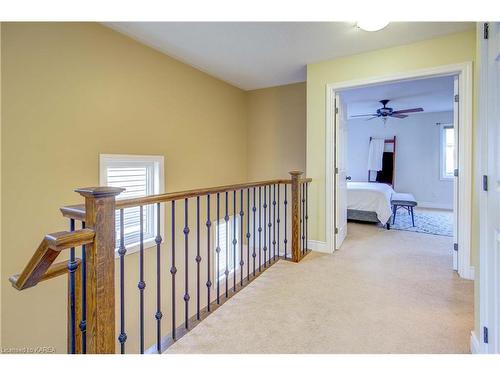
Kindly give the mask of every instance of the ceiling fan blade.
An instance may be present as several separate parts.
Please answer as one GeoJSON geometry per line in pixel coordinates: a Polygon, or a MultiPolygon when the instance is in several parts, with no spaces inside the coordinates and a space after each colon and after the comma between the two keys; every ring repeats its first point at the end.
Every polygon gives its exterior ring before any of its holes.
{"type": "Polygon", "coordinates": [[[378,116],[374,116],[374,117],[369,118],[364,121],[367,121],[374,119],[379,117],[378,116]]]}
{"type": "Polygon", "coordinates": [[[402,118],[400,119],[408,117],[408,115],[398,114],[394,114],[394,112],[391,116],[390,114],[389,116],[397,118],[402,118]]]}
{"type": "Polygon", "coordinates": [[[354,115],[350,116],[351,118],[354,117],[362,117],[373,116],[377,116],[377,114],[362,114],[360,115],[354,115]]]}
{"type": "Polygon", "coordinates": [[[413,112],[422,112],[424,111],[423,108],[414,108],[410,109],[407,109],[395,111],[391,112],[394,114],[412,113],[413,112]]]}

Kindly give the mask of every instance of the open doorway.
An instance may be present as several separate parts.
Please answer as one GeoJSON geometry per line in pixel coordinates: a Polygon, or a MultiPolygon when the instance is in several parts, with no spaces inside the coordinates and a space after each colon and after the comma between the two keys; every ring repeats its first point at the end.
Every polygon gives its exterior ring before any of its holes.
{"type": "Polygon", "coordinates": [[[332,240],[337,250],[341,247],[349,229],[346,221],[373,222],[382,227],[450,237],[450,250],[453,256],[452,266],[463,278],[474,279],[473,270],[470,266],[470,197],[471,183],[470,168],[471,162],[470,125],[470,83],[468,77],[470,66],[466,65],[459,67],[439,68],[440,73],[422,72],[406,76],[349,83],[328,88],[328,96],[331,101],[330,124],[333,135],[332,139],[333,178],[327,182],[327,192],[332,194],[332,240]]]}

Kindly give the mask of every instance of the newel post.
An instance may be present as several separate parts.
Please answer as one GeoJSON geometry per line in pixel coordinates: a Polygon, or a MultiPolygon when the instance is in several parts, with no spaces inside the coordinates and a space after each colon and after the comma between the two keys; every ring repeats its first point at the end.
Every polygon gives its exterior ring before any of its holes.
{"type": "Polygon", "coordinates": [[[291,177],[291,181],[292,207],[291,206],[292,226],[291,230],[292,236],[291,250],[292,252],[292,262],[299,262],[301,253],[300,246],[300,217],[299,206],[300,202],[299,191],[299,177],[304,173],[299,171],[292,171],[288,173],[290,173],[291,177]]]}
{"type": "Polygon", "coordinates": [[[94,241],[86,247],[87,290],[86,301],[87,308],[86,313],[87,353],[94,354],[115,353],[115,306],[114,275],[115,227],[115,197],[125,189],[110,187],[92,187],[75,190],[85,198],[85,221],[86,227],[95,231],[94,241]]]}

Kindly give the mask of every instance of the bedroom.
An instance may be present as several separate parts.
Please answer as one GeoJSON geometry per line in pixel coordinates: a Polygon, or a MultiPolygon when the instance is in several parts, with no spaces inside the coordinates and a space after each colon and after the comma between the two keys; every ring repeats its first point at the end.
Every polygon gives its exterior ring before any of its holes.
{"type": "MultiPolygon", "coordinates": [[[[453,269],[457,269],[458,255],[453,251],[457,242],[456,185],[455,173],[457,168],[458,135],[455,131],[454,100],[458,79],[456,75],[443,76],[394,82],[344,90],[337,96],[340,122],[337,141],[341,143],[337,158],[344,161],[338,175],[337,183],[341,186],[345,178],[346,212],[337,212],[337,221],[342,221],[344,213],[350,227],[361,225],[377,226],[380,231],[395,230],[410,231],[426,236],[431,235],[449,237],[449,250],[453,257],[453,269]]],[[[337,199],[342,200],[341,187],[337,189],[337,199]]]]}

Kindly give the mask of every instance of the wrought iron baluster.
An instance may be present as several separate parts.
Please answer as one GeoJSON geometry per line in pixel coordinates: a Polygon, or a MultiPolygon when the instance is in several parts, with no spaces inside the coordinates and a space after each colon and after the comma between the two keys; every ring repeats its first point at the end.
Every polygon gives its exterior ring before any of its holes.
{"type": "Polygon", "coordinates": [[[243,256],[243,236],[244,216],[243,195],[243,190],[240,190],[240,263],[239,261],[240,269],[240,285],[242,288],[243,284],[243,272],[244,274],[243,267],[244,263],[243,256]]]}
{"type": "Polygon", "coordinates": [[[225,297],[228,298],[228,287],[229,283],[228,281],[229,271],[228,267],[229,261],[229,241],[228,224],[229,220],[228,209],[228,193],[226,190],[225,195],[225,218],[224,216],[225,224],[225,273],[224,271],[225,277],[225,297]]]}
{"type": "Polygon", "coordinates": [[[211,309],[210,305],[211,301],[211,288],[212,284],[211,279],[211,275],[210,252],[211,254],[210,239],[211,225],[212,225],[210,217],[210,193],[207,196],[207,219],[206,223],[207,231],[207,280],[206,284],[207,290],[207,309],[210,313],[211,309]]]}
{"type": "MultiPolygon", "coordinates": [[[[86,295],[87,287],[86,283],[87,279],[86,278],[86,270],[87,266],[86,263],[86,245],[82,245],[82,250],[81,254],[82,260],[81,264],[82,270],[82,315],[81,320],[79,324],[79,328],[81,332],[82,342],[82,354],[86,354],[86,295]]],[[[86,228],[85,227],[85,223],[86,222],[82,221],[82,229],[86,228]]]]}
{"type": "MultiPolygon", "coordinates": [[[[75,355],[76,351],[76,299],[75,290],[76,286],[75,271],[77,270],[78,264],[75,258],[75,249],[73,246],[70,250],[70,256],[67,267],[69,274],[69,288],[70,318],[70,325],[69,323],[70,331],[70,353],[75,355]]],[[[70,218],[70,230],[72,233],[75,229],[75,220],[70,218]]]]}
{"type": "Polygon", "coordinates": [[[171,204],[171,226],[172,246],[171,261],[172,265],[170,271],[172,278],[172,339],[176,341],[176,325],[175,302],[175,278],[177,270],[175,264],[175,200],[173,200],[171,204]]]}
{"type": "Polygon", "coordinates": [[[309,183],[306,183],[305,190],[306,188],[305,200],[306,198],[305,220],[305,237],[306,251],[308,248],[308,189],[309,183]]]}
{"type": "MultiPolygon", "coordinates": [[[[261,263],[262,265],[261,258],[261,249],[262,251],[261,242],[261,234],[262,230],[261,221],[261,188],[259,185],[259,194],[258,205],[259,209],[258,222],[258,234],[259,232],[258,239],[259,250],[258,257],[258,267],[260,273],[261,271],[261,263]]],[[[255,270],[254,272],[254,277],[255,275],[255,270]]]]}
{"type": "Polygon", "coordinates": [[[275,262],[276,258],[276,184],[274,184],[273,187],[273,199],[272,203],[273,207],[273,239],[272,243],[273,247],[273,259],[275,262]]]}
{"type": "Polygon", "coordinates": [[[200,251],[200,196],[197,196],[196,204],[197,203],[196,209],[197,217],[196,221],[197,243],[197,255],[195,259],[197,266],[197,320],[200,320],[200,263],[202,259],[201,260],[200,251]]]}
{"type": "Polygon", "coordinates": [[[287,184],[285,184],[284,187],[284,225],[285,229],[284,234],[284,256],[286,260],[287,258],[287,241],[288,243],[287,236],[288,231],[287,224],[287,207],[288,203],[287,198],[287,184]]]}
{"type": "Polygon", "coordinates": [[[256,189],[254,186],[253,191],[253,205],[252,209],[253,215],[253,251],[252,255],[253,261],[253,275],[255,278],[256,270],[256,266],[255,262],[256,258],[256,189]]]}
{"type": "Polygon", "coordinates": [[[280,184],[278,184],[277,187],[277,203],[278,207],[277,214],[277,248],[278,258],[280,255],[280,222],[281,224],[280,215],[280,184]]]}
{"type": "Polygon", "coordinates": [[[125,330],[125,293],[124,280],[125,276],[124,263],[126,251],[124,236],[124,209],[120,209],[120,243],[118,253],[120,257],[120,334],[118,338],[120,345],[120,350],[121,354],[125,354],[125,344],[127,337],[125,330]]]}
{"type": "Polygon", "coordinates": [[[156,203],[156,218],[157,222],[156,229],[156,235],[155,239],[156,247],[157,274],[156,297],[157,303],[155,317],[157,324],[157,350],[158,354],[161,354],[161,321],[162,317],[161,306],[161,244],[162,240],[161,233],[161,227],[160,223],[161,218],[160,213],[160,203],[156,203]]]}
{"type": "Polygon", "coordinates": [[[271,191],[273,186],[269,185],[269,193],[268,202],[269,202],[268,206],[269,210],[268,217],[268,262],[269,266],[271,264],[272,248],[271,243],[272,245],[272,220],[271,222],[272,216],[272,198],[271,191]]]}
{"type": "Polygon", "coordinates": [[[304,255],[306,251],[305,236],[305,183],[303,183],[302,186],[301,203],[302,207],[301,212],[301,217],[302,229],[301,233],[302,245],[302,252],[304,255]]]}
{"type": "Polygon", "coordinates": [[[140,206],[140,241],[139,264],[139,281],[138,285],[140,300],[140,312],[139,316],[140,322],[140,353],[143,354],[144,352],[144,297],[144,290],[146,286],[144,279],[144,227],[143,206],[140,206]]]}
{"type": "Polygon", "coordinates": [[[264,256],[264,268],[268,267],[267,266],[267,215],[267,186],[264,186],[264,191],[263,204],[264,212],[263,216],[264,216],[263,230],[264,240],[263,239],[264,244],[263,248],[264,256]]]}
{"type": "Polygon", "coordinates": [[[236,190],[234,190],[233,193],[233,237],[232,241],[233,247],[233,291],[237,290],[236,289],[236,247],[237,243],[236,234],[236,222],[237,224],[236,215],[236,190]]]}
{"type": "Polygon", "coordinates": [[[217,257],[217,271],[216,275],[217,281],[216,279],[217,285],[217,304],[220,304],[220,250],[221,252],[220,245],[220,193],[217,193],[217,220],[216,224],[217,228],[217,245],[216,249],[217,257]]]}
{"type": "Polygon", "coordinates": [[[247,281],[249,281],[250,275],[250,224],[250,190],[251,189],[247,188],[247,231],[246,235],[247,239],[247,281]]]}
{"type": "Polygon", "coordinates": [[[187,330],[189,327],[189,302],[190,298],[189,291],[189,266],[188,268],[189,260],[189,251],[188,238],[189,234],[188,215],[188,198],[184,198],[184,227],[183,234],[184,232],[185,255],[184,259],[185,265],[185,278],[184,282],[185,286],[185,292],[183,297],[185,304],[185,321],[184,325],[187,330]]]}

